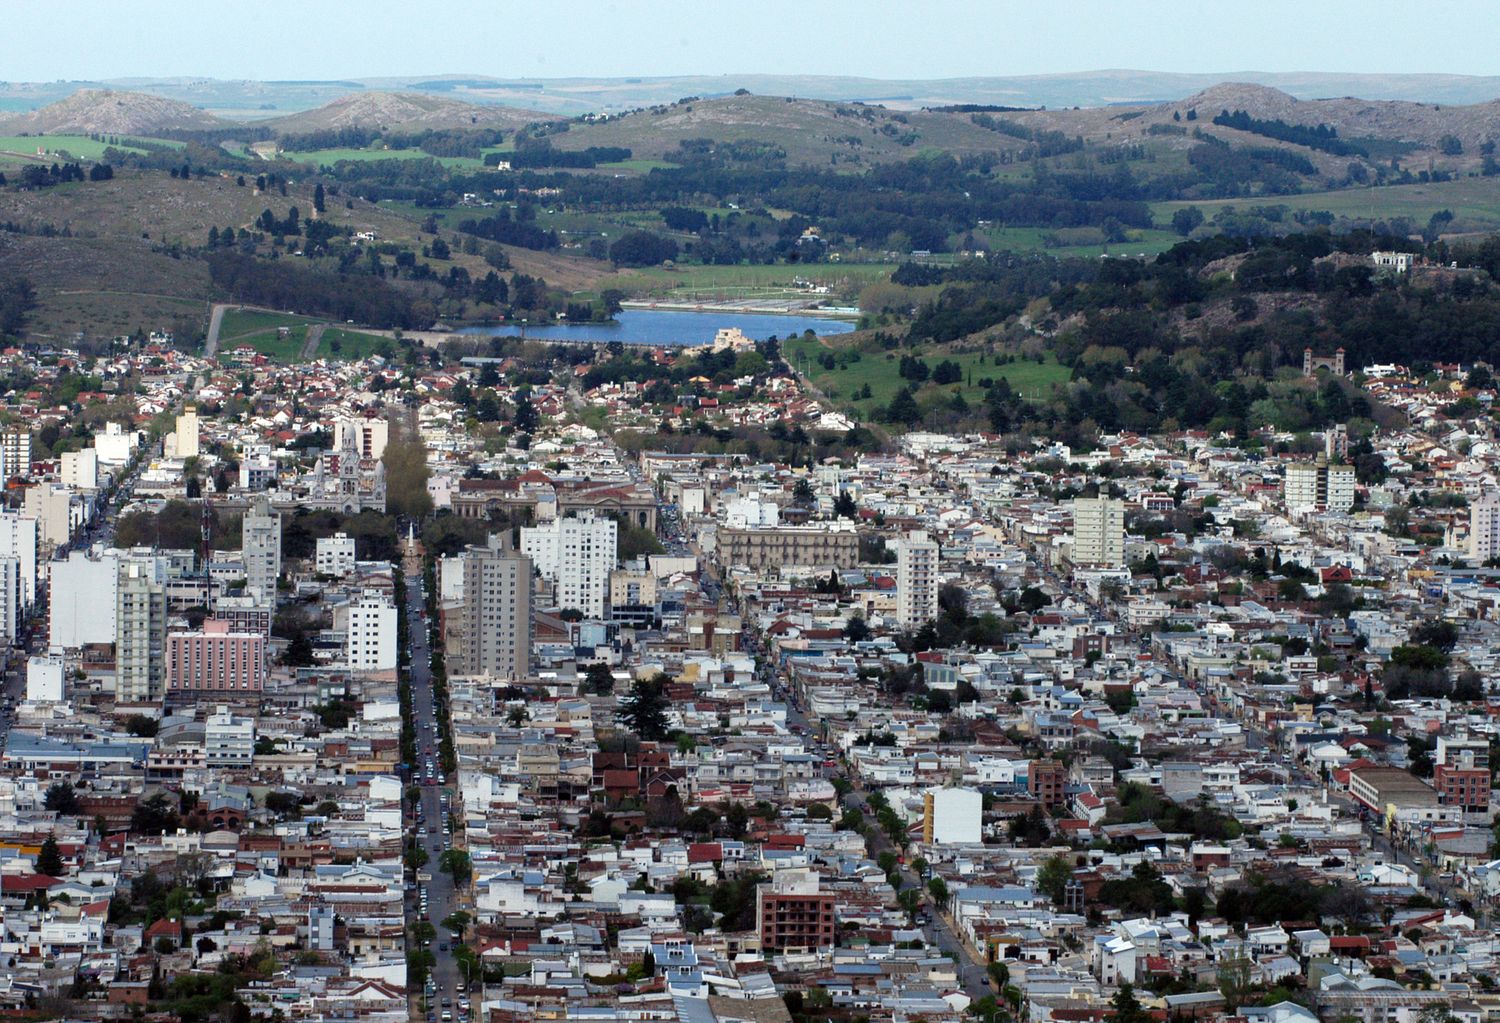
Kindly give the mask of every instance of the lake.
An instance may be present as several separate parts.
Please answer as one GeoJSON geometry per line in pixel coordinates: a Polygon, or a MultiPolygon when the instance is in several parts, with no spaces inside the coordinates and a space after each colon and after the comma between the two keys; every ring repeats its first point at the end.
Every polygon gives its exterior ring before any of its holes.
{"type": "MultiPolygon", "coordinates": [[[[677,346],[691,346],[711,343],[720,328],[736,327],[753,340],[764,340],[773,335],[782,339],[809,329],[820,335],[833,335],[853,331],[856,325],[852,321],[812,316],[640,309],[631,308],[619,312],[614,323],[566,325],[526,326],[524,335],[529,339],[599,342],[619,341],[626,344],[677,346]]],[[[516,336],[520,330],[518,325],[467,327],[458,332],[465,335],[516,336]]]]}

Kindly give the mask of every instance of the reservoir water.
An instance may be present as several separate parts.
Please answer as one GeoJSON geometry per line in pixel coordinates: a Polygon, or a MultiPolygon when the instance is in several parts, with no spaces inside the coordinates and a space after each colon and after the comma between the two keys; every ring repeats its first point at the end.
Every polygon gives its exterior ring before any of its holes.
{"type": "MultiPolygon", "coordinates": [[[[675,346],[691,346],[711,343],[720,328],[738,327],[746,336],[758,341],[774,336],[784,338],[810,329],[821,335],[834,335],[854,331],[855,323],[847,320],[800,315],[758,314],[712,311],[661,310],[630,308],[618,313],[614,323],[566,325],[562,324],[528,325],[523,333],[530,339],[587,342],[619,341],[628,344],[675,346]]],[[[517,324],[463,328],[459,334],[487,336],[517,336],[521,331],[517,324]]]]}

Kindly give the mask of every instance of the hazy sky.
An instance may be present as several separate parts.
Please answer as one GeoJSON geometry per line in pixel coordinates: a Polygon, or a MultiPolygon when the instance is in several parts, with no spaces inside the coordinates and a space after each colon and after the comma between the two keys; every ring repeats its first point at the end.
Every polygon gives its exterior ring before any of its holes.
{"type": "Polygon", "coordinates": [[[510,77],[641,76],[762,72],[913,78],[1027,74],[1118,68],[1164,71],[1291,71],[1496,73],[1500,5],[1493,0],[1053,0],[904,0],[696,0],[553,0],[516,3],[509,0],[235,0],[0,0],[0,78],[16,81],[182,75],[222,78],[311,79],[465,73],[510,77]]]}

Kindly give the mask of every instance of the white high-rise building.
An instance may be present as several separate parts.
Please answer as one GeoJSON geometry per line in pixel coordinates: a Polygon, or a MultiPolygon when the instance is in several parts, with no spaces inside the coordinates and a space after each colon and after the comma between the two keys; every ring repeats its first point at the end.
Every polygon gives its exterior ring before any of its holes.
{"type": "Polygon", "coordinates": [[[397,665],[397,609],[389,599],[379,594],[366,594],[349,605],[346,631],[346,659],[350,670],[364,672],[393,671],[397,665]]]}
{"type": "Polygon", "coordinates": [[[21,564],[18,558],[0,556],[0,639],[12,644],[16,638],[22,611],[22,595],[21,564]]]}
{"type": "Polygon", "coordinates": [[[74,649],[91,644],[112,644],[116,641],[115,614],[119,562],[117,552],[107,552],[96,558],[75,549],[66,560],[52,561],[49,566],[49,642],[53,648],[74,649]]]}
{"type": "Polygon", "coordinates": [[[521,551],[533,561],[539,574],[554,583],[558,608],[577,609],[589,618],[603,618],[606,608],[610,576],[616,566],[618,525],[613,519],[598,517],[586,510],[573,517],[555,519],[542,526],[521,528],[521,551]]]}
{"type": "Polygon", "coordinates": [[[897,600],[899,625],[905,629],[916,629],[936,618],[938,613],[939,569],[939,545],[923,531],[912,531],[896,543],[897,565],[897,600]]]}
{"type": "Polygon", "coordinates": [[[463,556],[463,596],[455,674],[520,679],[529,676],[532,639],[532,560],[509,547],[509,533],[491,535],[487,547],[468,547],[463,556]]]}
{"type": "Polygon", "coordinates": [[[160,702],[164,694],[166,633],[167,629],[166,558],[140,558],[121,562],[116,593],[116,693],[119,702],[160,702]]]}
{"type": "Polygon", "coordinates": [[[334,423],[332,450],[340,453],[344,448],[346,435],[352,433],[355,439],[354,445],[362,459],[380,460],[388,443],[389,431],[389,422],[384,418],[364,418],[337,419],[334,423]]]}
{"type": "Polygon", "coordinates": [[[1500,494],[1489,493],[1472,502],[1470,506],[1470,532],[1469,541],[1470,553],[1474,560],[1482,564],[1500,557],[1500,494]]]}
{"type": "Polygon", "coordinates": [[[1074,500],[1074,525],[1073,564],[1084,565],[1119,568],[1125,566],[1125,543],[1124,502],[1106,497],[1078,498],[1074,500]]]}
{"type": "Polygon", "coordinates": [[[17,428],[7,430],[0,434],[0,487],[3,487],[12,477],[29,477],[33,452],[33,438],[29,429],[17,428]]]}
{"type": "Polygon", "coordinates": [[[1335,511],[1343,512],[1352,509],[1356,494],[1356,472],[1351,465],[1331,465],[1322,460],[1311,464],[1293,464],[1287,466],[1284,481],[1284,501],[1288,510],[1335,511]]]}
{"type": "Polygon", "coordinates": [[[242,518],[242,557],[245,569],[247,592],[261,602],[275,605],[281,565],[281,522],[279,513],[272,509],[268,498],[262,496],[257,498],[251,508],[242,518]]]}
{"type": "Polygon", "coordinates": [[[76,451],[64,452],[61,457],[60,473],[61,481],[68,486],[80,490],[90,491],[98,487],[98,452],[91,447],[76,451]]]}
{"type": "Polygon", "coordinates": [[[338,533],[333,536],[316,539],[316,570],[319,574],[339,577],[353,571],[356,565],[356,540],[345,533],[338,533]]]}
{"type": "Polygon", "coordinates": [[[0,512],[0,557],[13,557],[20,563],[21,605],[23,610],[28,609],[36,602],[37,576],[37,556],[39,535],[37,519],[17,512],[0,512]]]}

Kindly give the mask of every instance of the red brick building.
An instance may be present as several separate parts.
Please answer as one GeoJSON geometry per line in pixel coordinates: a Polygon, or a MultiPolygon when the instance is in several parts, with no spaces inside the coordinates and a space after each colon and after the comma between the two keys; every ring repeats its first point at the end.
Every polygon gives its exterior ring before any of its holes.
{"type": "Polygon", "coordinates": [[[1031,795],[1046,806],[1059,805],[1065,801],[1068,769],[1061,761],[1049,760],[1035,760],[1030,763],[1028,773],[1028,790],[1031,795]]]}
{"type": "Polygon", "coordinates": [[[809,880],[780,880],[759,886],[757,890],[757,925],[763,950],[808,949],[829,948],[836,944],[835,901],[834,894],[820,891],[814,874],[809,880]]]}
{"type": "Polygon", "coordinates": [[[1434,769],[1433,783],[1442,804],[1460,806],[1466,810],[1487,811],[1489,807],[1491,782],[1490,771],[1486,768],[1468,768],[1439,764],[1434,769]]]}
{"type": "Polygon", "coordinates": [[[202,695],[259,694],[262,690],[266,673],[264,636],[257,633],[232,631],[228,621],[206,620],[200,631],[171,633],[167,636],[166,659],[166,687],[169,696],[190,697],[202,695]]]}

